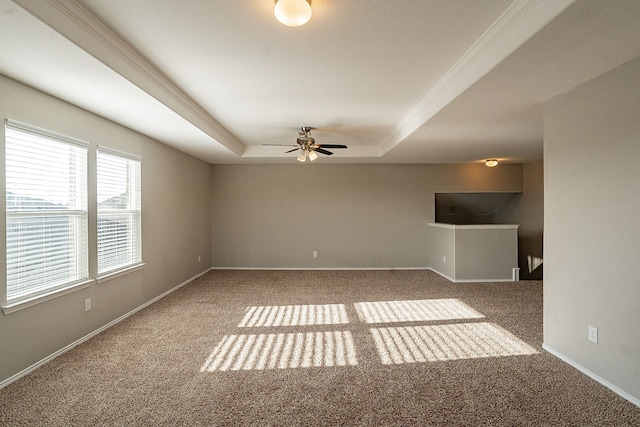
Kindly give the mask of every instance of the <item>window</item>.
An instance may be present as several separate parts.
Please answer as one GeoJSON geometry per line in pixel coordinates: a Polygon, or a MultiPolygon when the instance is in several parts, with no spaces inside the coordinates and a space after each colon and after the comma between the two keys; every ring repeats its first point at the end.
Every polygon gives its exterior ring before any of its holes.
{"type": "Polygon", "coordinates": [[[88,279],[87,229],[87,144],[12,121],[7,120],[5,126],[6,210],[7,302],[16,302],[70,286],[88,279]]]}
{"type": "Polygon", "coordinates": [[[97,202],[98,224],[98,275],[104,275],[133,266],[141,262],[141,166],[139,158],[129,155],[105,149],[99,148],[97,154],[97,202]]]}

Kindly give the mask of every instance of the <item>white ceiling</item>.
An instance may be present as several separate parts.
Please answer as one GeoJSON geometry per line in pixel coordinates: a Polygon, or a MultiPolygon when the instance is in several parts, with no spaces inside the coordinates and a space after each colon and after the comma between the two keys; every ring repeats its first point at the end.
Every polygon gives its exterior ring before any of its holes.
{"type": "Polygon", "coordinates": [[[640,0],[312,0],[314,15],[307,25],[297,28],[284,27],[273,18],[273,0],[0,0],[0,73],[20,81],[212,163],[295,163],[295,153],[284,154],[288,147],[266,146],[262,144],[294,144],[299,126],[317,127],[312,133],[318,143],[345,144],[350,148],[317,160],[326,163],[443,163],[476,162],[495,157],[507,162],[526,162],[542,158],[542,102],[640,55],[640,0]]]}

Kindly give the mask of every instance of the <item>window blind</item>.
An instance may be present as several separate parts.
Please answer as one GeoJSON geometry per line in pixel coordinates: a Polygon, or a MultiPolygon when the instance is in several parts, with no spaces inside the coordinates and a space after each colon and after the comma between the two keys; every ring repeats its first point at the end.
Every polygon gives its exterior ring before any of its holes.
{"type": "Polygon", "coordinates": [[[98,252],[98,274],[102,275],[140,263],[142,259],[141,254],[141,163],[138,158],[99,147],[97,154],[98,252]]]}
{"type": "Polygon", "coordinates": [[[49,292],[88,279],[87,230],[87,144],[9,120],[5,123],[6,225],[7,292],[7,301],[12,302],[49,292]]]}

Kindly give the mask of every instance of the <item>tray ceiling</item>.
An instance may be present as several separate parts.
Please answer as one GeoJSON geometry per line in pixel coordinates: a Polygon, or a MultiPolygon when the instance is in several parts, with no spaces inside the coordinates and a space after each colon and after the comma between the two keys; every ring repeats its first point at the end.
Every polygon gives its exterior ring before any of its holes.
{"type": "Polygon", "coordinates": [[[286,148],[263,144],[294,144],[299,126],[312,126],[318,144],[347,144],[349,148],[317,161],[331,163],[469,163],[495,157],[507,162],[526,162],[542,158],[542,105],[547,100],[640,55],[640,2],[632,0],[429,0],[349,1],[313,0],[314,15],[307,25],[297,28],[284,27],[273,18],[273,0],[210,1],[126,0],[0,0],[0,73],[76,105],[211,163],[295,163],[295,153],[285,154],[286,148]]]}

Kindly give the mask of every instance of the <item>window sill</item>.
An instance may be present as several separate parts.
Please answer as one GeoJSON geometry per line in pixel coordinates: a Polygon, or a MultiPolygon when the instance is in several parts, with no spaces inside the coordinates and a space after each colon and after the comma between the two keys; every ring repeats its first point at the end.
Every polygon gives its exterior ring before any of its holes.
{"type": "Polygon", "coordinates": [[[141,270],[145,265],[145,263],[140,263],[118,270],[112,271],[105,274],[97,277],[96,281],[98,284],[103,283],[110,280],[130,273],[136,271],[141,270]]]}
{"type": "Polygon", "coordinates": [[[1,308],[4,315],[7,315],[44,302],[88,287],[95,283],[95,280],[91,279],[59,289],[54,290],[48,293],[36,296],[4,305],[1,308]]]}

